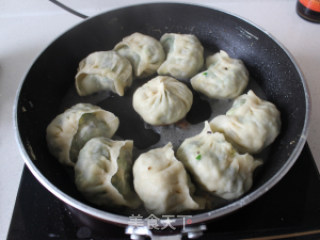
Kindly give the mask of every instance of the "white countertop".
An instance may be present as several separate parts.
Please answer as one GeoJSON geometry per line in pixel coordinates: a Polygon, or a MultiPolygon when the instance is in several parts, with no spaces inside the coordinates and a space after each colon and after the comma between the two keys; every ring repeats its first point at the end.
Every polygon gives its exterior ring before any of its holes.
{"type": "MultiPolygon", "coordinates": [[[[2,0],[0,4],[1,8],[0,21],[0,130],[1,134],[0,145],[1,160],[0,171],[0,239],[5,239],[7,234],[24,163],[20,156],[16,142],[13,126],[13,108],[16,91],[24,76],[33,61],[45,47],[59,35],[74,25],[82,21],[82,19],[68,13],[48,1],[39,1],[35,0],[23,1],[14,0],[10,1],[2,0]]],[[[318,108],[320,101],[320,24],[311,23],[301,19],[295,12],[296,0],[244,0],[178,1],[174,2],[187,2],[224,10],[249,20],[269,32],[285,46],[293,56],[303,72],[309,88],[312,100],[312,107],[311,124],[308,141],[317,164],[320,170],[320,150],[317,145],[320,134],[317,124],[320,120],[320,112],[318,108]]],[[[146,1],[110,0],[109,1],[95,0],[86,1],[81,0],[64,0],[60,1],[84,14],[91,16],[101,12],[128,5],[147,2],[157,2],[152,0],[146,1]]]]}

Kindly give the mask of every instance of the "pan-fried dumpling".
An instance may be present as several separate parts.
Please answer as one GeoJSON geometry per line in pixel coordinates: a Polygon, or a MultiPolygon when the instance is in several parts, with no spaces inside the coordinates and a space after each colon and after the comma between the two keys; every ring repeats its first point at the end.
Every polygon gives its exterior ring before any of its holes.
{"type": "Polygon", "coordinates": [[[234,98],[238,96],[243,92],[247,85],[249,80],[249,74],[245,66],[241,60],[237,59],[233,59],[229,57],[227,53],[221,50],[220,52],[208,57],[206,61],[207,70],[199,73],[191,79],[191,84],[194,89],[202,93],[211,98],[226,99],[234,98]]]}
{"type": "Polygon", "coordinates": [[[125,58],[121,56],[115,51],[101,51],[92,53],[80,62],[77,74],[76,73],[75,82],[77,91],[80,96],[84,96],[88,95],[104,90],[109,90],[121,96],[123,96],[126,87],[130,87],[132,83],[132,67],[129,61],[125,58]]]}
{"type": "Polygon", "coordinates": [[[47,128],[47,133],[46,137],[49,150],[61,163],[68,165],[73,166],[77,160],[78,154],[80,150],[89,139],[102,136],[111,138],[119,127],[119,119],[112,113],[104,110],[97,106],[87,104],[79,103],[68,109],[63,113],[54,118],[47,128]]]}
{"type": "Polygon", "coordinates": [[[122,56],[127,58],[131,63],[133,67],[134,75],[139,78],[147,77],[155,73],[165,58],[165,53],[159,41],[152,37],[136,32],[126,37],[113,48],[122,56]]]}
{"type": "Polygon", "coordinates": [[[177,151],[177,157],[184,165],[194,178],[197,183],[205,190],[215,194],[225,199],[234,199],[240,196],[250,189],[252,185],[252,174],[256,167],[262,163],[254,159],[251,155],[247,154],[242,155],[236,152],[236,151],[230,143],[226,141],[224,135],[217,132],[213,133],[208,122],[206,120],[204,130],[199,134],[193,137],[185,139],[177,151]]]}
{"type": "Polygon", "coordinates": [[[161,37],[160,41],[167,55],[165,61],[161,65],[157,71],[159,75],[168,75],[178,79],[187,79],[193,77],[202,67],[204,62],[203,55],[203,47],[198,39],[195,35],[188,34],[184,34],[166,33],[161,37]]]}
{"type": "Polygon", "coordinates": [[[191,107],[193,101],[193,97],[192,93],[186,85],[179,81],[173,78],[164,76],[158,76],[143,85],[136,90],[133,96],[133,107],[138,114],[144,119],[144,121],[152,125],[163,125],[170,124],[174,123],[183,118],[187,114],[191,107]]]}
{"type": "Polygon", "coordinates": [[[147,211],[156,214],[163,214],[176,213],[188,210],[194,210],[203,208],[203,206],[195,201],[192,196],[195,190],[195,189],[188,176],[184,168],[182,163],[175,158],[171,143],[168,143],[165,147],[153,149],[140,155],[133,165],[134,187],[136,192],[142,200],[147,211]]]}
{"type": "Polygon", "coordinates": [[[100,206],[110,207],[117,206],[126,206],[132,208],[137,208],[141,202],[134,191],[132,184],[132,157],[133,141],[129,140],[123,141],[115,141],[103,137],[90,139],[81,150],[79,154],[78,160],[75,166],[75,182],[78,189],[84,196],[90,202],[100,206]]]}
{"type": "Polygon", "coordinates": [[[281,125],[280,114],[275,105],[270,102],[263,100],[256,96],[251,89],[247,94],[244,94],[235,99],[231,109],[226,114],[215,117],[210,123],[212,130],[222,132],[226,137],[226,139],[236,146],[241,152],[257,153],[273,142],[279,133],[281,125]]]}

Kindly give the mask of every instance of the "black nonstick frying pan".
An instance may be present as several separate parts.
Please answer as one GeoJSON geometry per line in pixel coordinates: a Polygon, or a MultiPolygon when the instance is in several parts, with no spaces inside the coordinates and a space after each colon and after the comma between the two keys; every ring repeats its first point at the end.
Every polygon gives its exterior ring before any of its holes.
{"type": "MultiPolygon", "coordinates": [[[[100,94],[82,98],[77,96],[74,85],[74,78],[79,62],[91,52],[112,49],[122,38],[135,32],[140,32],[159,39],[165,32],[186,33],[195,34],[202,43],[207,52],[216,52],[222,49],[229,53],[231,57],[242,59],[250,73],[250,81],[255,83],[264,97],[275,104],[281,112],[282,127],[280,135],[270,147],[263,165],[256,174],[251,190],[239,199],[222,204],[216,209],[193,213],[191,218],[192,224],[200,224],[233,212],[263,195],[285,175],[295,162],[305,144],[310,112],[310,100],[305,81],[298,67],[288,52],[273,38],[267,33],[242,19],[220,11],[193,5],[169,3],[159,3],[132,6],[110,11],[88,19],[79,24],[60,36],[47,47],[34,62],[19,89],[15,106],[17,141],[26,164],[37,179],[51,192],[60,199],[73,207],[102,220],[126,226],[129,220],[126,214],[100,209],[86,202],[76,189],[69,172],[48,152],[45,137],[46,128],[52,119],[67,107],[79,102],[88,102],[96,104],[115,113],[120,119],[120,127],[118,135],[127,139],[133,139],[141,150],[157,142],[159,137],[152,129],[145,129],[144,125],[131,109],[130,97],[135,86],[122,98],[110,97],[100,94]]],[[[207,105],[200,99],[193,108],[199,118],[193,121],[204,121],[211,114],[207,112],[207,105]]],[[[172,218],[172,226],[182,226],[183,218],[172,218]]]]}

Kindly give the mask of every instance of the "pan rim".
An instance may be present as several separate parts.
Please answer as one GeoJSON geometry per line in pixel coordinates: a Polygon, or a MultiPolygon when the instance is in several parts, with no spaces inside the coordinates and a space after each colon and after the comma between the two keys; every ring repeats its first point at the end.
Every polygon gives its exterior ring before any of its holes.
{"type": "MultiPolygon", "coordinates": [[[[304,123],[300,138],[285,164],[281,167],[277,173],[256,190],[244,196],[232,203],[226,205],[220,208],[214,209],[203,213],[192,215],[191,219],[193,224],[197,224],[212,220],[231,213],[247,205],[260,197],[268,191],[280,181],[284,177],[294,164],[298,158],[306,142],[310,126],[311,104],[310,92],[302,72],[300,68],[292,55],[284,45],[280,42],[270,33],[251,21],[235,14],[226,11],[200,4],[167,2],[157,2],[153,3],[148,3],[134,4],[111,9],[88,18],[72,26],[52,40],[35,58],[29,68],[24,75],[17,90],[13,110],[14,129],[16,141],[18,145],[20,154],[28,168],[39,182],[50,192],[59,199],[69,205],[89,215],[104,221],[112,222],[122,225],[129,225],[129,216],[119,215],[95,208],[81,202],[65,193],[58,188],[45,177],[35,165],[27,150],[24,146],[19,130],[18,117],[18,105],[22,89],[28,74],[35,63],[39,58],[55,41],[68,32],[81,24],[94,18],[111,12],[134,7],[157,5],[176,5],[198,7],[216,11],[236,18],[249,24],[270,37],[284,52],[293,64],[301,79],[305,95],[306,107],[306,111],[304,123]]],[[[181,226],[184,224],[182,218],[172,218],[173,221],[172,226],[181,226]]],[[[145,219],[144,220],[147,226],[145,219]]]]}

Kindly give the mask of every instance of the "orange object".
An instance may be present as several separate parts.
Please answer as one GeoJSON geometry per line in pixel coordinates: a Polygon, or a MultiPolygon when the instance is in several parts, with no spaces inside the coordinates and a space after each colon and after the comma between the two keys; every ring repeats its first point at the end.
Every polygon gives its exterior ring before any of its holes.
{"type": "Polygon", "coordinates": [[[320,0],[298,0],[296,9],[298,14],[303,18],[310,21],[316,22],[320,22],[320,0]]]}
{"type": "Polygon", "coordinates": [[[311,10],[318,12],[320,12],[320,0],[299,0],[300,3],[305,7],[311,10]]]}

